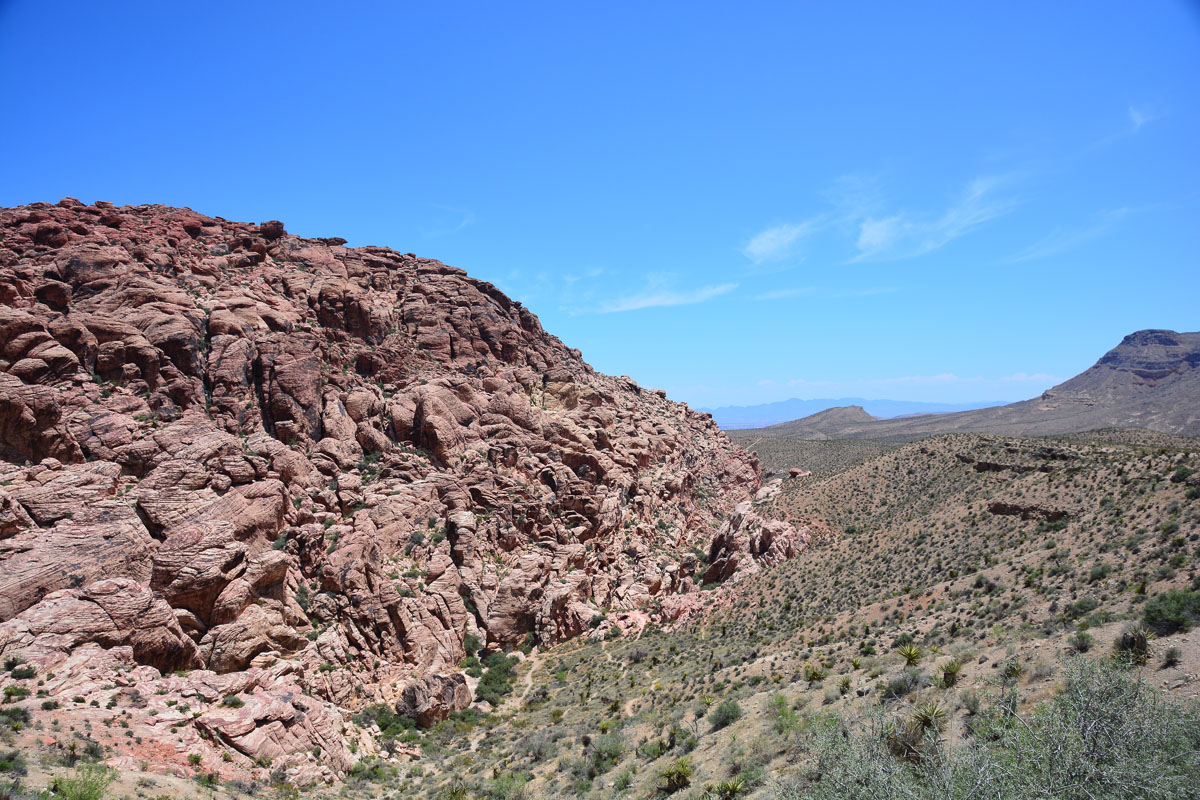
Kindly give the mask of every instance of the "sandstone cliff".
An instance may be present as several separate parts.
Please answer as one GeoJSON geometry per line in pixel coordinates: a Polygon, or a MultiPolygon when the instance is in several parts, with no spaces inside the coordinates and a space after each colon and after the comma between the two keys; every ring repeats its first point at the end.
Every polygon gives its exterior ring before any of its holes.
{"type": "Polygon", "coordinates": [[[342,239],[298,239],[276,221],[251,226],[161,206],[90,206],[71,200],[0,210],[0,656],[22,658],[52,674],[46,693],[110,701],[157,749],[114,736],[118,753],[172,765],[199,748],[219,774],[262,768],[267,758],[294,780],[335,779],[373,745],[348,722],[348,712],[368,703],[419,699],[425,720],[470,701],[457,667],[469,634],[495,648],[548,643],[661,615],[704,578],[725,580],[805,548],[807,533],[755,515],[750,502],[762,484],[757,461],[727,440],[710,419],[626,379],[599,374],[496,288],[439,262],[374,247],[346,248],[342,239]],[[236,693],[243,704],[219,704],[236,693]]]}

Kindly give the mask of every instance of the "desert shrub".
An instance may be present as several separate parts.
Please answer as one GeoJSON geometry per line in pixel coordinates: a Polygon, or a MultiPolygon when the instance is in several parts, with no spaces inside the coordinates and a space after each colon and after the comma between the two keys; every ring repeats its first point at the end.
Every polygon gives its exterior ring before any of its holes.
{"type": "Polygon", "coordinates": [[[5,702],[9,702],[23,699],[29,696],[30,691],[27,687],[11,685],[5,687],[3,693],[5,702]]]}
{"type": "Polygon", "coordinates": [[[975,726],[980,733],[971,747],[951,748],[931,736],[924,739],[922,758],[898,758],[888,750],[888,721],[878,715],[863,729],[852,730],[836,719],[817,727],[814,737],[817,780],[794,780],[783,785],[776,796],[781,800],[900,800],[954,800],[986,796],[1011,800],[1058,798],[1065,800],[1115,800],[1134,797],[1161,800],[1196,796],[1195,775],[1200,773],[1200,707],[1193,701],[1173,702],[1133,675],[1107,663],[1076,657],[1064,664],[1065,690],[1019,721],[1011,709],[999,705],[975,726]]]}
{"type": "Polygon", "coordinates": [[[732,698],[727,698],[710,711],[707,718],[714,731],[724,728],[741,718],[743,712],[736,700],[732,698]]]}
{"type": "Polygon", "coordinates": [[[390,780],[396,773],[394,766],[389,766],[376,758],[367,757],[358,760],[347,774],[346,781],[353,787],[361,787],[368,783],[383,783],[390,780]]]}
{"type": "Polygon", "coordinates": [[[549,760],[555,752],[555,742],[551,735],[543,730],[524,737],[517,742],[515,750],[532,763],[537,763],[549,760]]]}
{"type": "Polygon", "coordinates": [[[787,698],[781,693],[774,693],[767,704],[770,711],[770,723],[778,735],[785,736],[800,728],[800,718],[796,711],[787,702],[787,698]]]}
{"type": "Polygon", "coordinates": [[[499,705],[512,690],[512,672],[515,660],[500,652],[494,652],[487,657],[483,663],[487,669],[480,681],[475,692],[476,699],[488,702],[494,707],[499,705]]]}
{"type": "Polygon", "coordinates": [[[368,727],[373,724],[379,728],[382,739],[395,739],[400,737],[416,728],[416,723],[413,719],[396,714],[392,708],[385,704],[376,704],[365,707],[354,716],[355,723],[362,727],[368,727]]]}
{"type": "Polygon", "coordinates": [[[655,760],[664,754],[669,750],[669,746],[663,739],[653,739],[641,745],[638,749],[638,753],[644,758],[649,761],[655,760]]]}
{"type": "Polygon", "coordinates": [[[26,680],[36,677],[36,668],[26,665],[22,665],[13,668],[10,673],[12,678],[18,680],[26,680]]]}
{"type": "Polygon", "coordinates": [[[1200,592],[1184,590],[1170,590],[1153,597],[1146,602],[1143,613],[1146,625],[1158,635],[1167,635],[1181,631],[1187,631],[1200,620],[1200,592]]]}
{"type": "Polygon", "coordinates": [[[5,773],[18,776],[26,774],[25,758],[19,750],[12,750],[4,752],[0,752],[0,773],[5,773]]]}
{"type": "Polygon", "coordinates": [[[1099,607],[1099,602],[1093,598],[1089,597],[1084,597],[1068,605],[1065,610],[1066,616],[1076,619],[1084,616],[1099,607]]]}
{"type": "Polygon", "coordinates": [[[901,698],[920,688],[928,685],[928,677],[915,668],[910,668],[889,680],[883,689],[884,699],[901,698]]]}
{"type": "Polygon", "coordinates": [[[611,732],[592,738],[589,747],[589,759],[594,775],[599,775],[608,771],[619,762],[624,752],[624,740],[618,732],[611,732]]]}
{"type": "Polygon", "coordinates": [[[1086,631],[1080,630],[1074,633],[1068,640],[1068,644],[1072,650],[1078,653],[1084,653],[1089,651],[1094,644],[1094,637],[1086,631]]]}
{"type": "Polygon", "coordinates": [[[1182,651],[1180,647],[1172,646],[1165,651],[1163,656],[1162,667],[1167,668],[1173,667],[1178,665],[1182,658],[1182,651]]]}
{"type": "Polygon", "coordinates": [[[522,774],[514,772],[502,772],[491,781],[487,782],[478,796],[487,800],[524,800],[528,795],[526,788],[527,778],[522,774]]]}
{"type": "Polygon", "coordinates": [[[70,800],[103,800],[108,787],[116,777],[111,771],[104,767],[89,764],[78,766],[70,776],[57,776],[52,780],[51,789],[55,796],[70,800]]]}
{"type": "Polygon", "coordinates": [[[477,635],[468,633],[464,638],[463,644],[464,650],[468,657],[472,657],[477,656],[484,646],[483,643],[477,635]]]}
{"type": "Polygon", "coordinates": [[[475,655],[469,655],[461,661],[459,666],[470,676],[478,679],[483,676],[484,670],[482,664],[475,655]]]}

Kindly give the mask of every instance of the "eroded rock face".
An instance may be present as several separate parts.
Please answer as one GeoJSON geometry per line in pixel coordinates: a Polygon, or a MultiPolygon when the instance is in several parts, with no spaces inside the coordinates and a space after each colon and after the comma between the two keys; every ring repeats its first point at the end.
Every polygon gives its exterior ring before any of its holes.
{"type": "Polygon", "coordinates": [[[164,671],[191,668],[200,664],[196,645],[181,630],[170,606],[142,585],[128,578],[95,581],[85,589],[54,592],[13,620],[0,624],[0,656],[16,654],[48,656],[56,653],[65,656],[82,644],[93,643],[108,647],[126,646],[131,648],[134,660],[164,671]]]}
{"type": "Polygon", "coordinates": [[[397,713],[415,719],[422,727],[428,727],[449,717],[452,712],[467,708],[472,700],[472,694],[464,674],[456,673],[448,676],[431,675],[411,682],[405,686],[396,707],[397,713]]]}
{"type": "Polygon", "coordinates": [[[698,580],[724,580],[799,551],[807,535],[748,510],[762,480],[756,460],[731,444],[710,419],[626,379],[598,374],[498,289],[434,260],[289,236],[281,222],[246,225],[161,206],[117,207],[66,201],[0,211],[0,653],[27,653],[49,664],[102,648],[152,683],[183,667],[206,676],[205,703],[238,686],[254,700],[182,720],[178,731],[205,731],[204,747],[232,749],[245,764],[262,755],[291,765],[293,780],[333,779],[354,760],[340,740],[348,713],[371,701],[393,703],[427,725],[472,701],[458,667],[468,633],[495,648],[560,641],[586,632],[601,607],[613,624],[639,630],[655,605],[668,621],[678,608],[699,609],[698,580]],[[696,549],[710,553],[709,570],[697,575],[696,549]],[[313,749],[338,755],[315,760],[313,749]]]}

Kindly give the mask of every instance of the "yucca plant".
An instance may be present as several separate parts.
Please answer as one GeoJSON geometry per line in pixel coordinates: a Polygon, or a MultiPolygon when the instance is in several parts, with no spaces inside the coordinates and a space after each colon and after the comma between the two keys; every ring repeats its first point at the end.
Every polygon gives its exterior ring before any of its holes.
{"type": "Polygon", "coordinates": [[[810,684],[822,681],[828,674],[826,670],[819,666],[815,666],[807,663],[804,668],[804,676],[806,681],[810,684]]]}
{"type": "Polygon", "coordinates": [[[1155,638],[1153,632],[1140,623],[1135,623],[1124,628],[1114,643],[1114,649],[1119,656],[1127,659],[1134,665],[1144,665],[1149,661],[1151,648],[1151,640],[1155,638]]]}
{"type": "Polygon", "coordinates": [[[739,776],[725,781],[721,781],[706,788],[705,797],[714,800],[730,800],[744,794],[748,791],[745,780],[739,776]]]}
{"type": "Polygon", "coordinates": [[[689,759],[684,756],[673,761],[661,774],[663,783],[658,789],[665,794],[671,794],[689,787],[693,773],[693,767],[689,759]]]}
{"type": "Polygon", "coordinates": [[[905,661],[905,665],[909,667],[916,666],[921,660],[923,656],[922,650],[914,644],[905,644],[898,648],[897,651],[905,661]]]}
{"type": "Polygon", "coordinates": [[[840,694],[844,696],[848,693],[851,687],[851,678],[848,676],[844,676],[840,681],[838,687],[840,694]]]}
{"type": "Polygon", "coordinates": [[[937,732],[943,727],[946,717],[946,711],[938,702],[932,701],[920,705],[916,707],[910,719],[910,726],[921,731],[930,730],[937,732]]]}
{"type": "Polygon", "coordinates": [[[943,686],[947,688],[956,685],[964,665],[956,659],[946,664],[941,667],[943,686]]]}

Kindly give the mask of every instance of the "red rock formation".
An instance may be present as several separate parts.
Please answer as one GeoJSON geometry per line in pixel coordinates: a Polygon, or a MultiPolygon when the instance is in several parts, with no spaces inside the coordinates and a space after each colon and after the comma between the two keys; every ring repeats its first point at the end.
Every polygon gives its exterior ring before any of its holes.
{"type": "Polygon", "coordinates": [[[711,553],[710,581],[795,553],[808,539],[784,523],[763,521],[749,509],[762,480],[756,460],[731,444],[710,419],[622,378],[601,375],[542,328],[535,316],[491,286],[434,260],[288,235],[281,222],[237,223],[161,206],[118,208],[69,200],[0,211],[0,655],[26,653],[49,661],[73,658],[79,647],[104,647],[156,674],[195,665],[264,695],[237,711],[208,709],[197,723],[216,744],[291,766],[293,777],[330,778],[353,759],[324,740],[341,734],[336,714],[368,702],[394,702],[429,720],[470,700],[456,670],[467,633],[501,649],[529,641],[550,644],[585,632],[601,607],[642,621],[650,601],[689,594],[698,578],[693,548],[711,553]],[[343,754],[330,761],[314,761],[314,745],[343,754]],[[283,684],[300,688],[304,699],[280,700],[283,684]]]}

